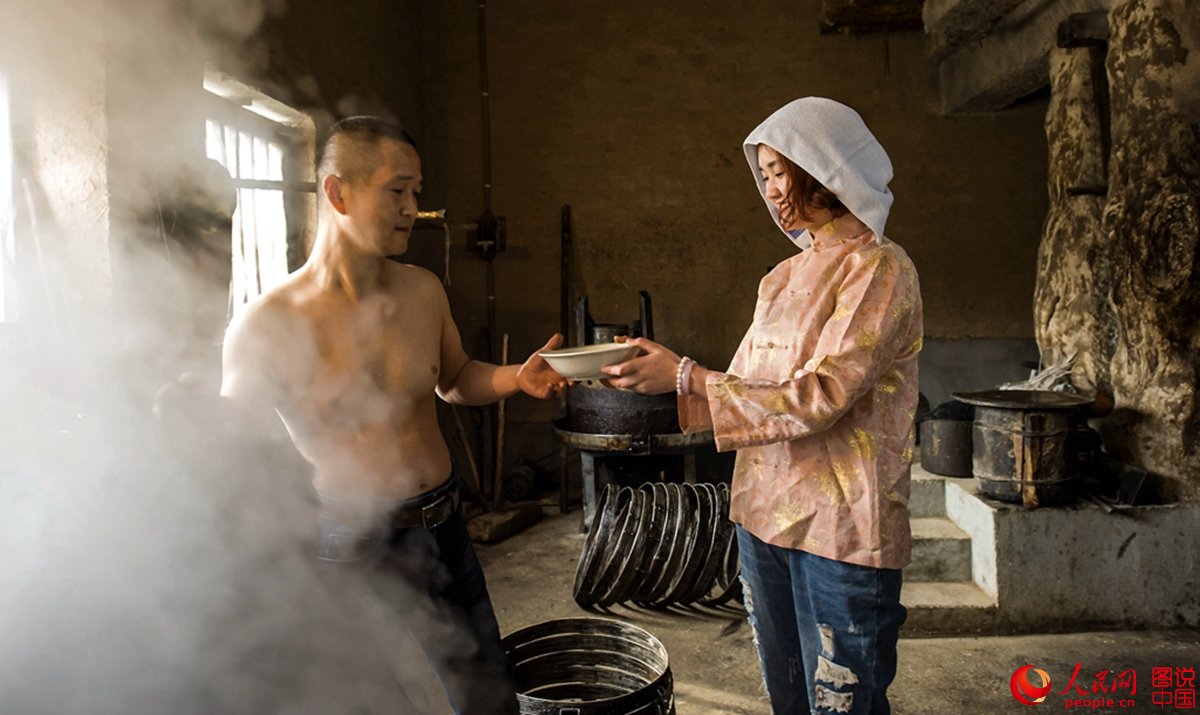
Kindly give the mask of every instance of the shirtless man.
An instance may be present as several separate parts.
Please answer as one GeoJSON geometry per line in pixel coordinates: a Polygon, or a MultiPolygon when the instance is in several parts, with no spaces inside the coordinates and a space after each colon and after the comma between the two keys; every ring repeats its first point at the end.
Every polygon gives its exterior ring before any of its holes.
{"type": "MultiPolygon", "coordinates": [[[[442,286],[431,272],[387,259],[405,253],[417,213],[422,183],[420,160],[411,138],[398,126],[374,117],[351,117],[335,124],[324,146],[318,172],[320,206],[316,242],[307,263],[252,305],[230,326],[224,345],[222,394],[251,409],[275,408],[298,450],[314,468],[313,482],[318,496],[322,559],[390,569],[428,596],[436,615],[464,625],[469,638],[422,643],[457,713],[516,713],[517,706],[486,585],[459,511],[449,452],[437,421],[434,394],[453,404],[482,405],[522,392],[541,399],[560,392],[567,382],[534,353],[522,366],[498,366],[472,360],[465,353],[442,286]]],[[[556,334],[542,349],[557,348],[563,338],[556,334]]]]}

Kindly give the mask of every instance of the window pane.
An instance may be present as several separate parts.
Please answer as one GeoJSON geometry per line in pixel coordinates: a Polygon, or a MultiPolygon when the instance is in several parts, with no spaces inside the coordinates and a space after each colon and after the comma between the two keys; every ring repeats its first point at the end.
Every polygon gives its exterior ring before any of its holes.
{"type": "Polygon", "coordinates": [[[257,180],[268,180],[267,155],[267,142],[259,137],[253,137],[253,178],[257,180]]]}
{"type": "Polygon", "coordinates": [[[253,163],[254,159],[252,146],[253,142],[253,137],[247,133],[239,131],[237,137],[237,172],[234,178],[244,178],[251,179],[255,178],[253,171],[253,163]]]}
{"type": "Polygon", "coordinates": [[[223,162],[233,178],[238,178],[237,147],[237,132],[232,128],[227,126],[223,128],[225,151],[225,158],[223,162]]]}
{"type": "Polygon", "coordinates": [[[282,191],[272,190],[256,190],[256,216],[257,220],[256,233],[258,237],[260,282],[265,291],[283,281],[287,274],[287,249],[286,240],[287,230],[282,191]]]}
{"type": "Polygon", "coordinates": [[[228,169],[228,165],[225,159],[223,136],[222,130],[219,124],[215,120],[206,120],[206,156],[210,159],[214,160],[220,163],[228,169]]]}
{"type": "Polygon", "coordinates": [[[244,123],[236,111],[227,115],[218,109],[212,113],[221,118],[207,117],[205,127],[206,154],[226,167],[235,181],[256,184],[237,188],[238,203],[233,216],[231,291],[234,313],[240,311],[245,304],[284,280],[288,273],[288,226],[285,197],[283,192],[285,152],[291,151],[280,139],[285,135],[273,131],[258,116],[244,123]],[[269,182],[275,185],[265,187],[259,182],[269,182]]]}
{"type": "Polygon", "coordinates": [[[280,146],[271,142],[268,146],[268,174],[267,179],[277,181],[283,181],[283,171],[282,166],[283,156],[280,146]]]}
{"type": "Polygon", "coordinates": [[[235,254],[241,254],[241,292],[234,295],[240,297],[235,306],[236,311],[241,305],[259,294],[256,241],[254,233],[256,209],[253,189],[238,189],[239,205],[234,217],[235,254]]]}

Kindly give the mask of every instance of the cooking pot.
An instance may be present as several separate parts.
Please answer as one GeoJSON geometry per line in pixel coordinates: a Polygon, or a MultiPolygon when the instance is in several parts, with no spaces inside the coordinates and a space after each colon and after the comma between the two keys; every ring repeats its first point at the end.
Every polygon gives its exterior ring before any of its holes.
{"type": "MultiPolygon", "coordinates": [[[[628,390],[608,387],[597,381],[575,383],[567,392],[568,426],[571,431],[594,434],[646,436],[653,434],[667,434],[679,432],[675,393],[644,395],[628,390]]],[[[654,339],[651,298],[646,291],[639,291],[639,315],[633,331],[626,324],[596,323],[589,313],[587,296],[581,296],[576,304],[576,333],[590,343],[608,342],[618,335],[644,336],[648,339],[654,339]]]]}
{"type": "Polygon", "coordinates": [[[655,395],[645,395],[624,389],[607,387],[596,380],[573,384],[567,391],[568,424],[571,431],[595,434],[632,435],[639,436],[674,433],[680,430],[674,393],[655,395]]]}
{"type": "Polygon", "coordinates": [[[610,343],[615,342],[615,337],[620,336],[628,336],[630,332],[629,326],[625,324],[607,323],[597,323],[591,326],[591,338],[588,342],[592,344],[610,343]]]}

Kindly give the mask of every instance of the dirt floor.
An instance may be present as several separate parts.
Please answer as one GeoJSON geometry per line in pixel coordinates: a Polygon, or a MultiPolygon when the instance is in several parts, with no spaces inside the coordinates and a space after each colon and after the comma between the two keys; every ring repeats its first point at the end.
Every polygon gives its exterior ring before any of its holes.
{"type": "MultiPolygon", "coordinates": [[[[1160,631],[921,639],[901,638],[898,674],[890,692],[893,711],[899,715],[1028,712],[1030,708],[1017,702],[1009,688],[1015,669],[1028,664],[1047,673],[1051,680],[1051,692],[1037,707],[1045,710],[1103,713],[1141,713],[1188,712],[1186,682],[1179,688],[1179,676],[1193,675],[1200,664],[1200,632],[1193,630],[1164,630],[1160,631]],[[1136,693],[1128,687],[1113,688],[1117,674],[1124,673],[1127,685],[1131,668],[1134,672],[1136,693]],[[1162,668],[1174,668],[1170,687],[1163,687],[1162,668]],[[1111,671],[1102,681],[1096,673],[1111,671]],[[1172,703],[1157,706],[1170,695],[1172,703]]],[[[606,612],[581,609],[572,598],[573,575],[584,543],[579,509],[563,515],[550,500],[544,506],[545,519],[525,531],[497,544],[478,546],[503,634],[551,619],[587,616],[614,618],[643,627],[660,640],[669,653],[678,715],[728,714],[767,715],[771,710],[761,694],[761,684],[750,630],[741,607],[652,609],[619,605],[606,612]]]]}

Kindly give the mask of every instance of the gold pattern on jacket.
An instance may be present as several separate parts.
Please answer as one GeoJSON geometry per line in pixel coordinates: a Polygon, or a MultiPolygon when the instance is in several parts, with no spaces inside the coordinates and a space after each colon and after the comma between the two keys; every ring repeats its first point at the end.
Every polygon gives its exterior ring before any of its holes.
{"type": "Polygon", "coordinates": [[[732,486],[731,518],[765,542],[846,562],[881,568],[902,568],[910,561],[911,543],[907,508],[917,392],[917,356],[922,344],[921,299],[916,271],[903,248],[885,238],[880,241],[859,220],[849,216],[814,233],[813,248],[779,263],[761,282],[753,320],[726,373],[711,372],[706,381],[708,401],[680,398],[680,421],[688,432],[711,428],[719,451],[738,450],[732,486]]]}

